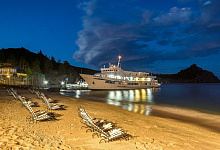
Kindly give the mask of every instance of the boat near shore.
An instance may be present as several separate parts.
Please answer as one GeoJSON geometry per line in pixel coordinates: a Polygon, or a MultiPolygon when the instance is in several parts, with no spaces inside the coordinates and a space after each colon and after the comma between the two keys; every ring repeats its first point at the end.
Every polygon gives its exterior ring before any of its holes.
{"type": "Polygon", "coordinates": [[[98,90],[105,90],[112,89],[110,90],[119,89],[142,89],[146,88],[159,87],[160,85],[156,79],[156,76],[151,76],[150,73],[146,72],[142,72],[124,71],[125,70],[121,69],[121,65],[120,62],[121,56],[119,56],[118,64],[117,66],[109,63],[109,67],[107,69],[105,66],[102,68],[101,69],[101,73],[97,73],[93,75],[84,74],[80,74],[80,75],[85,81],[88,85],[89,89],[98,90]]]}

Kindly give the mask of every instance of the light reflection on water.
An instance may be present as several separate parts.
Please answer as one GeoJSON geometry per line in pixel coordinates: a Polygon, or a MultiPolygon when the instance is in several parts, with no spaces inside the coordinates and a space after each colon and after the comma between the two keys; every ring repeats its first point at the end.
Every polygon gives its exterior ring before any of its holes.
{"type": "Polygon", "coordinates": [[[106,103],[112,105],[118,106],[126,110],[133,111],[133,112],[142,114],[146,115],[150,115],[151,111],[150,104],[154,104],[153,97],[153,92],[157,92],[158,89],[148,88],[150,89],[145,89],[127,90],[109,91],[106,99],[107,99],[106,103]]]}
{"type": "Polygon", "coordinates": [[[153,104],[154,104],[154,100],[153,93],[158,92],[159,89],[157,88],[150,88],[148,89],[141,89],[129,90],[125,90],[97,91],[86,90],[82,90],[64,91],[59,93],[61,94],[77,98],[84,98],[89,100],[101,102],[120,107],[126,110],[131,111],[145,115],[150,115],[150,114],[152,110],[150,105],[153,104]]]}
{"type": "MultiPolygon", "coordinates": [[[[153,104],[153,96],[152,92],[156,92],[158,90],[152,89],[137,89],[135,90],[128,90],[124,91],[126,90],[110,91],[106,91],[107,95],[107,101],[113,100],[114,101],[125,101],[129,102],[144,103],[153,104]]],[[[93,93],[93,91],[90,92],[93,93]]]]}
{"type": "Polygon", "coordinates": [[[201,111],[216,112],[220,113],[220,83],[215,84],[162,84],[160,88],[137,89],[135,90],[106,90],[98,91],[84,90],[80,90],[64,91],[59,93],[61,94],[72,97],[85,99],[104,103],[117,106],[127,110],[142,114],[149,115],[153,114],[151,107],[152,104],[157,105],[161,105],[165,104],[165,105],[182,107],[201,111]]]}

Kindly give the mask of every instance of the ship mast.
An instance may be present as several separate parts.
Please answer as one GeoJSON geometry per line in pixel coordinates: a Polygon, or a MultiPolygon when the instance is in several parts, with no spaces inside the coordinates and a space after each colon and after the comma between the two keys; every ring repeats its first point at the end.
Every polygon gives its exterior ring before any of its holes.
{"type": "Polygon", "coordinates": [[[118,59],[119,59],[118,62],[118,66],[119,68],[121,56],[119,54],[118,59]]]}

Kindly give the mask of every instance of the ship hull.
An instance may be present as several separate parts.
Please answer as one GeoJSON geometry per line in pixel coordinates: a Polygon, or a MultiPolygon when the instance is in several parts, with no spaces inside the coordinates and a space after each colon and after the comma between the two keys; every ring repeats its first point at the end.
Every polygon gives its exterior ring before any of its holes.
{"type": "Polygon", "coordinates": [[[89,89],[96,90],[114,90],[121,89],[119,90],[126,89],[142,89],[146,88],[159,87],[160,85],[161,84],[152,83],[148,83],[152,85],[146,85],[146,82],[139,82],[138,85],[129,85],[127,84],[138,83],[136,82],[128,82],[117,80],[108,80],[101,78],[97,78],[92,75],[82,74],[79,75],[85,80],[88,85],[89,89]],[[106,82],[107,81],[109,82],[106,82]]]}

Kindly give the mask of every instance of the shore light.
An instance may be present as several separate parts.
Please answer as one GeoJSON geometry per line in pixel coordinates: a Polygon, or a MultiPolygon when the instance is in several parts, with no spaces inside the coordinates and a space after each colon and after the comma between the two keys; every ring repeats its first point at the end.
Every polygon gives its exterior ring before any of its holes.
{"type": "Polygon", "coordinates": [[[43,81],[44,84],[48,84],[48,81],[44,80],[46,81],[43,81]]]}

